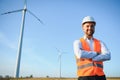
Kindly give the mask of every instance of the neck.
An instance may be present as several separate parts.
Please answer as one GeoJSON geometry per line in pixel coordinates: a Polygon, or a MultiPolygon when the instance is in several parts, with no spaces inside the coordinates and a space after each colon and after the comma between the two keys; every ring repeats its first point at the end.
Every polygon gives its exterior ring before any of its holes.
{"type": "Polygon", "coordinates": [[[85,37],[89,39],[93,38],[93,36],[91,36],[85,35],[85,37]]]}
{"type": "Polygon", "coordinates": [[[91,36],[87,36],[88,39],[91,39],[93,37],[91,36]]]}

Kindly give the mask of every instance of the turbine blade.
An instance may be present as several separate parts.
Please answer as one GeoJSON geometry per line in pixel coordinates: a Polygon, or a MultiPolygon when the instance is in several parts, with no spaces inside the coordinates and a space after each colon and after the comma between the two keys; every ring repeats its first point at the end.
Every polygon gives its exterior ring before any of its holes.
{"type": "Polygon", "coordinates": [[[62,52],[62,54],[67,54],[69,52],[62,52]]]}
{"type": "Polygon", "coordinates": [[[7,12],[0,14],[3,15],[13,13],[22,11],[24,9],[19,9],[21,10],[16,10],[7,12]]]}
{"type": "Polygon", "coordinates": [[[24,5],[27,6],[27,0],[24,0],[24,5]]]}
{"type": "Polygon", "coordinates": [[[41,24],[44,24],[36,15],[31,12],[32,11],[26,10],[39,21],[40,21],[41,24]]]}
{"type": "Polygon", "coordinates": [[[59,52],[62,52],[57,48],[55,49],[59,52]]]}

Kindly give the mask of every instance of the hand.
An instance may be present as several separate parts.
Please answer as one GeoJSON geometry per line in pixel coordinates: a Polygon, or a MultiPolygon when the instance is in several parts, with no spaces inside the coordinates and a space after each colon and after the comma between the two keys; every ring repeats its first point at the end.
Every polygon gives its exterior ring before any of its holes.
{"type": "Polygon", "coordinates": [[[102,53],[97,52],[97,55],[100,55],[102,53]]]}
{"type": "Polygon", "coordinates": [[[85,50],[81,48],[80,48],[80,50],[85,50]]]}

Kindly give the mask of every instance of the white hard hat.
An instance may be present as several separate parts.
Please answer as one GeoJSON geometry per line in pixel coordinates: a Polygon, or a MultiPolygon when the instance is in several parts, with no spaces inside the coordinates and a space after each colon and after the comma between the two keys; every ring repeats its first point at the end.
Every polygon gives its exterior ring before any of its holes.
{"type": "Polygon", "coordinates": [[[96,25],[96,23],[93,17],[89,16],[87,16],[83,18],[82,25],[87,22],[94,22],[96,25]]]}

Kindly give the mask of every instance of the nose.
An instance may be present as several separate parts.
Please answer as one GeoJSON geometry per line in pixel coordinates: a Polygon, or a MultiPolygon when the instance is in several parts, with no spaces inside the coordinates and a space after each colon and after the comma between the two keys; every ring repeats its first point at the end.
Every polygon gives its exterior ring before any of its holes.
{"type": "Polygon", "coordinates": [[[92,29],[91,25],[90,27],[89,25],[88,29],[92,29]]]}

